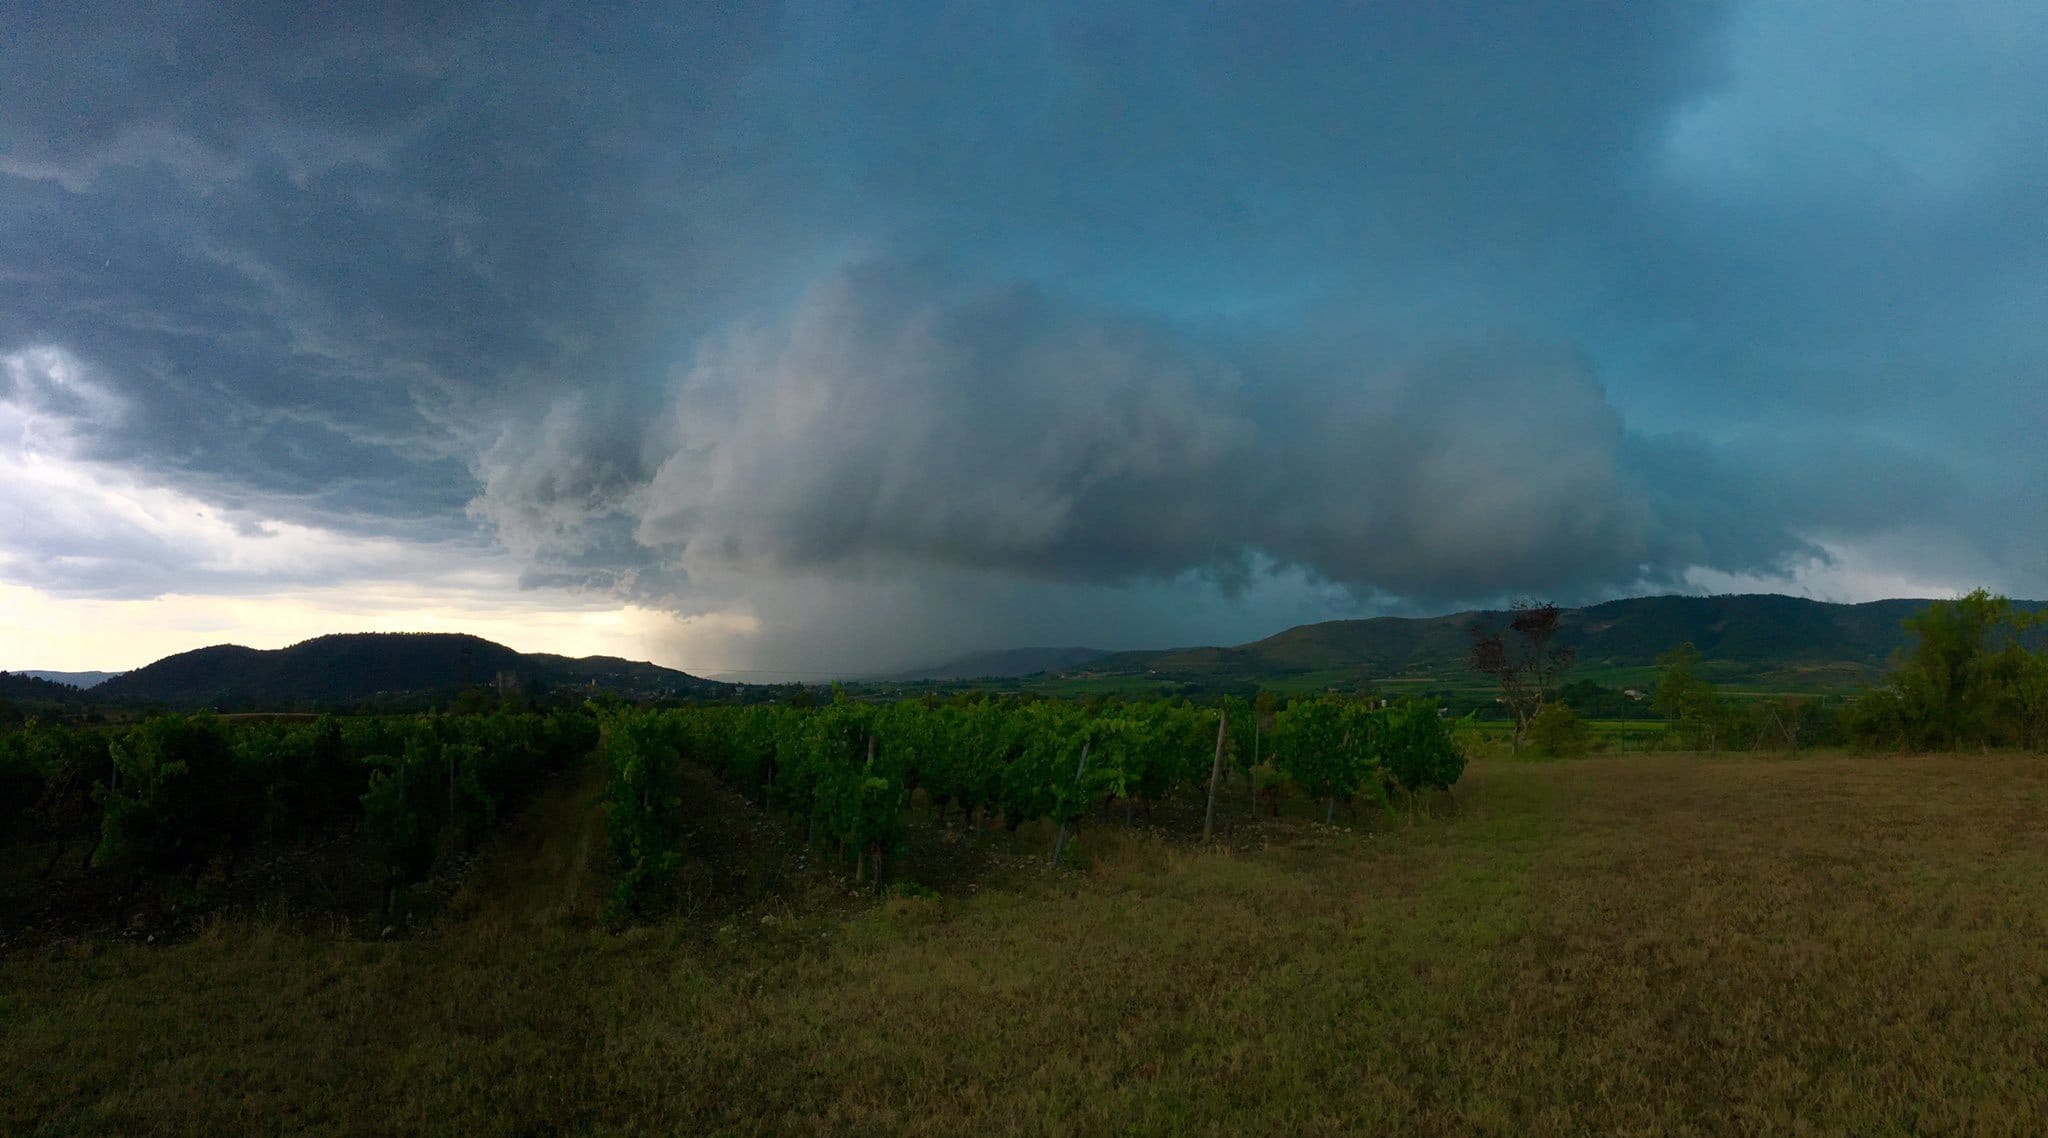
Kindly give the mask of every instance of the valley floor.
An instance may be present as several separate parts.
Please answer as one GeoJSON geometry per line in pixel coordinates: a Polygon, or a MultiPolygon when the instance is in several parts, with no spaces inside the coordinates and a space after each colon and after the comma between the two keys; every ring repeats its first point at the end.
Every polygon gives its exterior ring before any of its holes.
{"type": "Polygon", "coordinates": [[[612,933],[599,924],[602,830],[592,786],[562,787],[483,859],[441,926],[415,938],[360,942],[235,922],[166,948],[87,940],[0,956],[0,1132],[37,1134],[163,1133],[1302,1134],[2039,1134],[2048,1108],[2048,760],[2011,756],[1708,758],[1656,755],[1472,766],[1451,819],[1383,820],[1357,832],[1300,821],[1266,828],[1263,846],[1206,852],[1102,825],[1084,832],[1076,871],[1012,868],[998,884],[941,897],[764,903],[612,933]]]}

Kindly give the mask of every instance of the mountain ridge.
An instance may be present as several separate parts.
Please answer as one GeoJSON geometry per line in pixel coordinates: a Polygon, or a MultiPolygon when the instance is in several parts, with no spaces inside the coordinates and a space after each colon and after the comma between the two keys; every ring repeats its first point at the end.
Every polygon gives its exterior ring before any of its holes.
{"type": "MultiPolygon", "coordinates": [[[[344,633],[312,638],[277,650],[222,644],[180,653],[108,679],[87,691],[18,673],[1,675],[0,694],[51,701],[258,709],[426,699],[451,695],[466,687],[499,685],[534,694],[569,688],[599,689],[635,698],[723,698],[738,694],[740,686],[641,661],[522,652],[472,635],[457,633],[344,633]]],[[[1185,680],[1201,685],[1313,676],[1316,684],[1350,682],[1341,672],[1376,679],[1442,680],[1463,676],[1474,629],[1501,629],[1511,614],[1502,610],[1468,610],[1428,617],[1378,616],[1302,624],[1238,645],[1116,651],[1077,647],[1035,647],[984,651],[865,682],[966,682],[1038,675],[1185,680]]],[[[1933,601],[1903,597],[1848,605],[1773,594],[1630,597],[1562,610],[1557,645],[1575,649],[1580,668],[1640,668],[1681,641],[1692,641],[1705,660],[1732,668],[1828,670],[1842,684],[1875,682],[1907,640],[1903,621],[1933,601]]],[[[2048,610],[2048,602],[2014,601],[2021,611],[2048,610]]]]}
{"type": "Polygon", "coordinates": [[[23,669],[15,673],[70,686],[83,690],[88,690],[121,673],[113,671],[70,671],[39,669],[23,669]]]}
{"type": "Polygon", "coordinates": [[[536,693],[568,687],[594,687],[632,697],[728,695],[730,686],[657,665],[611,657],[572,658],[546,653],[526,654],[482,638],[462,633],[343,633],[317,637],[278,649],[262,650],[236,645],[215,645],[172,655],[108,680],[91,690],[95,700],[188,706],[255,707],[308,704],[321,705],[454,694],[466,688],[492,685],[536,693]]]}
{"type": "MultiPolygon", "coordinates": [[[[1907,638],[1902,622],[1935,602],[1924,598],[1897,598],[1855,603],[1824,602],[1778,594],[1729,594],[1712,596],[1668,595],[1619,599],[1562,609],[1557,645],[1574,649],[1581,667],[1646,667],[1679,642],[1691,641],[1706,660],[1753,667],[1834,667],[1870,680],[1880,676],[1907,638]]],[[[1426,617],[1379,616],[1297,625],[1261,639],[1230,646],[1197,646],[1109,653],[1071,669],[1078,675],[1107,677],[1141,675],[1188,680],[1253,680],[1349,669],[1384,678],[1420,670],[1462,672],[1474,629],[1500,630],[1512,615],[1508,611],[1479,609],[1426,617]]],[[[2048,609],[2048,602],[2013,601],[2022,612],[2048,609]]]]}

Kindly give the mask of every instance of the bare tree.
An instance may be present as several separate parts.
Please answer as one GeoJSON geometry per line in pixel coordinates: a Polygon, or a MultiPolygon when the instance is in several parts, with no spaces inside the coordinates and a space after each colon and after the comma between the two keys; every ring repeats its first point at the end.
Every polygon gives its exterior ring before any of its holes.
{"type": "Polygon", "coordinates": [[[1518,755],[1529,726],[1576,657],[1572,647],[1551,647],[1561,623],[1561,611],[1554,603],[1525,600],[1514,603],[1507,629],[1488,633],[1475,625],[1471,631],[1473,642],[1468,658],[1471,669],[1495,678],[1501,689],[1500,701],[1507,706],[1514,720],[1512,751],[1518,755]]]}

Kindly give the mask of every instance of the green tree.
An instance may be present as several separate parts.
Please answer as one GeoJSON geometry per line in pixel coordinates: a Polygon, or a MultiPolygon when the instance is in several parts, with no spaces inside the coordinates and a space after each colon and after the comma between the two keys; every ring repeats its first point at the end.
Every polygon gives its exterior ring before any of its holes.
{"type": "Polygon", "coordinates": [[[1586,723],[1567,704],[1556,702],[1545,705],[1532,720],[1529,726],[1529,741],[1538,752],[1554,757],[1573,757],[1585,754],[1591,747],[1591,734],[1586,723]]]}
{"type": "Polygon", "coordinates": [[[1653,706],[1667,718],[1692,746],[1710,750],[1717,749],[1723,714],[1722,707],[1714,685],[1698,675],[1697,668],[1702,657],[1696,647],[1687,640],[1656,658],[1663,669],[1653,699],[1653,706]]]}
{"type": "Polygon", "coordinates": [[[2001,710],[2008,710],[2025,669],[2024,652],[2017,643],[2018,625],[2009,600],[1980,588],[1953,602],[1936,602],[1903,625],[1914,641],[1895,680],[1916,745],[1953,748],[1990,742],[2001,710]]]}
{"type": "Polygon", "coordinates": [[[2007,712],[2014,743],[2031,751],[2048,750],[2048,652],[2025,653],[2017,663],[2008,700],[2007,712]]]}

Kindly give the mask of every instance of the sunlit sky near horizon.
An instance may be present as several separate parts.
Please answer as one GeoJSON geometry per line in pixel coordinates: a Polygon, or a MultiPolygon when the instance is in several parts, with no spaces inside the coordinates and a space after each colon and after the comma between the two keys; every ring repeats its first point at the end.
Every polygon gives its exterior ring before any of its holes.
{"type": "Polygon", "coordinates": [[[1683,0],[1671,3],[829,4],[443,5],[427,16],[293,11],[283,5],[8,4],[0,44],[0,669],[121,669],[215,642],[275,647],[340,630],[464,630],[529,651],[607,654],[741,676],[867,674],[995,647],[1236,643],[1316,619],[1447,611],[1527,595],[1574,603],[1652,592],[1776,591],[1836,601],[2048,587],[2048,6],[1683,0]]]}

